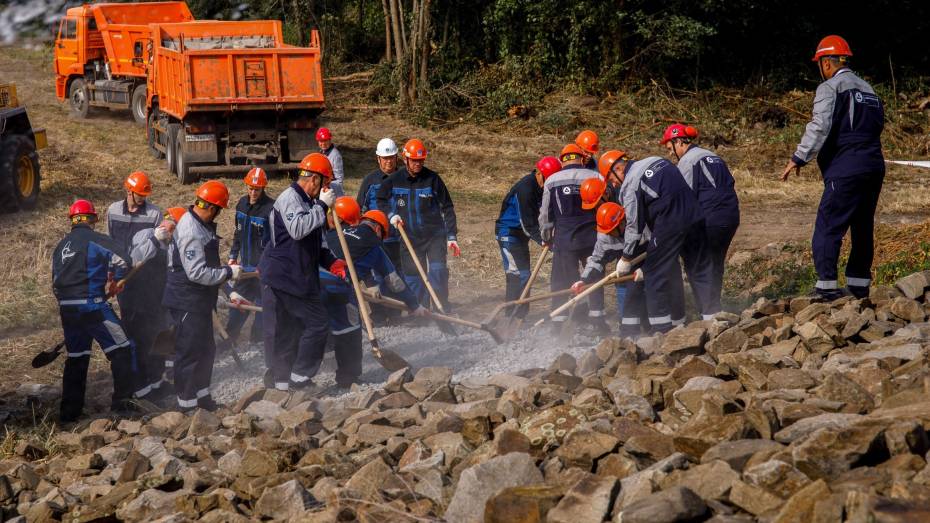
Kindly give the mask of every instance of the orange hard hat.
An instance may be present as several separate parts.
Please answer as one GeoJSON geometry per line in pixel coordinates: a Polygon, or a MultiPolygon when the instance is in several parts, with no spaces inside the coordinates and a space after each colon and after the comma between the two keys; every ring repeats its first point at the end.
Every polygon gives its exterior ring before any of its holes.
{"type": "Polygon", "coordinates": [[[227,188],[224,183],[216,180],[209,180],[203,184],[197,189],[196,194],[197,198],[210,204],[223,208],[228,208],[229,193],[227,188]]]}
{"type": "Polygon", "coordinates": [[[125,189],[145,197],[149,196],[152,192],[152,185],[147,175],[141,171],[135,171],[128,176],[124,182],[125,189]]]}
{"type": "Polygon", "coordinates": [[[544,180],[548,178],[560,170],[562,166],[558,159],[552,156],[547,156],[540,159],[536,164],[536,168],[543,176],[544,180]]]}
{"type": "Polygon", "coordinates": [[[165,215],[165,219],[170,219],[176,223],[178,223],[183,215],[187,212],[187,209],[183,207],[172,207],[167,209],[165,215]]]}
{"type": "Polygon", "coordinates": [[[846,40],[837,35],[830,35],[823,38],[818,45],[812,60],[815,62],[826,56],[852,56],[853,54],[846,40]]]}
{"type": "Polygon", "coordinates": [[[597,211],[596,215],[597,231],[605,234],[609,233],[617,227],[625,217],[625,211],[623,207],[617,203],[613,202],[607,202],[600,206],[597,211]]]}
{"type": "Polygon", "coordinates": [[[69,217],[72,218],[79,215],[88,215],[97,216],[97,213],[91,201],[84,199],[78,199],[73,202],[69,209],[69,217]]]}
{"type": "Polygon", "coordinates": [[[564,162],[573,160],[581,158],[584,152],[577,144],[571,143],[563,147],[560,153],[559,157],[560,161],[564,162]]]}
{"type": "Polygon", "coordinates": [[[418,160],[426,160],[428,152],[423,142],[418,139],[409,139],[404,146],[404,157],[409,159],[418,160]]]}
{"type": "Polygon", "coordinates": [[[618,161],[627,159],[627,155],[624,151],[616,150],[611,150],[604,153],[600,158],[598,162],[598,169],[602,177],[606,180],[611,170],[618,161]]]}
{"type": "Polygon", "coordinates": [[[267,186],[267,176],[265,170],[259,167],[253,167],[246,175],[243,180],[246,185],[250,187],[263,188],[267,186]]]}
{"type": "Polygon", "coordinates": [[[575,144],[588,154],[596,154],[599,149],[599,137],[594,131],[588,130],[584,130],[578,134],[575,140],[575,144]]]}
{"type": "Polygon", "coordinates": [[[362,218],[376,222],[381,227],[382,239],[386,238],[389,232],[389,222],[385,214],[379,210],[370,210],[363,214],[362,218]]]}
{"type": "Polygon", "coordinates": [[[691,126],[686,126],[678,122],[667,127],[663,133],[663,136],[660,142],[660,145],[664,145],[669,141],[678,138],[694,139],[698,137],[698,133],[697,129],[691,126]]]}
{"type": "Polygon", "coordinates": [[[606,183],[601,177],[593,177],[583,181],[580,187],[580,194],[582,202],[582,209],[589,210],[595,208],[606,191],[606,183]]]}
{"type": "Polygon", "coordinates": [[[342,222],[352,225],[356,225],[361,220],[361,210],[359,205],[354,198],[346,196],[338,197],[334,204],[334,212],[342,222]]]}
{"type": "Polygon", "coordinates": [[[324,155],[319,153],[310,153],[302,160],[299,166],[301,176],[309,176],[309,174],[303,174],[306,173],[316,173],[326,178],[332,179],[333,177],[332,165],[328,158],[324,155]]]}

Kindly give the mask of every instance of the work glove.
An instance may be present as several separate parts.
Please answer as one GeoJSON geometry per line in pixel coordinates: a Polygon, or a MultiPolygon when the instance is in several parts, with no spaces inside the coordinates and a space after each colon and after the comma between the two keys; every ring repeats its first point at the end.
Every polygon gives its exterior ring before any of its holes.
{"type": "Polygon", "coordinates": [[[124,290],[125,284],[121,281],[116,281],[109,279],[106,284],[106,290],[105,290],[107,298],[112,298],[124,290]]]}
{"type": "Polygon", "coordinates": [[[643,268],[638,268],[634,273],[634,282],[640,282],[644,281],[644,273],[642,269],[643,268]]]}
{"type": "Polygon", "coordinates": [[[571,287],[572,292],[575,296],[576,295],[580,294],[587,286],[587,285],[584,281],[580,280],[574,283],[571,287]]]}
{"type": "Polygon", "coordinates": [[[228,265],[232,272],[231,275],[230,280],[234,281],[238,281],[242,274],[243,270],[241,266],[237,264],[233,265],[228,265]]]}
{"type": "Polygon", "coordinates": [[[379,287],[377,286],[372,286],[370,287],[366,287],[365,292],[370,298],[375,300],[379,300],[383,297],[379,287]]]}
{"type": "Polygon", "coordinates": [[[245,304],[249,303],[247,299],[245,299],[242,295],[234,291],[229,294],[229,299],[231,303],[236,305],[245,304]]]}
{"type": "Polygon", "coordinates": [[[231,266],[234,265],[238,265],[238,261],[234,258],[230,258],[226,264],[231,266]]]}
{"type": "Polygon", "coordinates": [[[170,229],[164,226],[166,222],[163,222],[161,226],[155,228],[154,232],[154,236],[159,242],[164,242],[171,238],[172,234],[173,227],[170,229]]]}
{"type": "Polygon", "coordinates": [[[621,258],[617,263],[616,268],[614,274],[615,277],[619,277],[627,274],[631,271],[632,267],[631,261],[625,258],[621,258]]]}
{"type": "Polygon", "coordinates": [[[338,277],[342,279],[347,279],[347,266],[346,262],[340,259],[335,260],[329,268],[329,272],[338,277]]]}
{"type": "Polygon", "coordinates": [[[551,243],[554,235],[554,227],[547,227],[542,229],[541,230],[541,236],[543,240],[544,244],[551,243]]]}
{"type": "Polygon", "coordinates": [[[325,204],[328,208],[332,207],[336,197],[335,191],[330,188],[322,188],[320,192],[319,199],[321,202],[325,204]]]}
{"type": "Polygon", "coordinates": [[[447,247],[449,251],[454,257],[458,257],[462,254],[459,246],[456,240],[447,241],[447,247]]]}
{"type": "Polygon", "coordinates": [[[403,220],[399,215],[395,215],[390,218],[390,224],[396,228],[399,228],[404,226],[405,225],[403,220]]]}
{"type": "Polygon", "coordinates": [[[415,317],[425,317],[429,315],[429,311],[424,306],[420,305],[418,305],[416,309],[411,312],[411,315],[415,317]]]}

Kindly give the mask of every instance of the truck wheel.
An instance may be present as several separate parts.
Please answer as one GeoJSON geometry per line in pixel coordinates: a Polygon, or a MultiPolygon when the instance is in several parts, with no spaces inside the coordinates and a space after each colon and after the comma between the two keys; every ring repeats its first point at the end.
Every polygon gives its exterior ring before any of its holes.
{"type": "Polygon", "coordinates": [[[19,135],[13,135],[2,141],[0,145],[0,212],[14,212],[18,210],[30,210],[36,207],[40,190],[40,172],[37,154],[32,143],[27,137],[19,135]]]}
{"type": "Polygon", "coordinates": [[[180,182],[185,185],[193,183],[199,179],[199,175],[190,172],[191,163],[186,157],[182,146],[185,142],[186,134],[183,129],[179,129],[176,140],[175,140],[177,149],[176,156],[177,176],[180,182]]]}
{"type": "Polygon", "coordinates": [[[69,92],[69,96],[70,108],[73,115],[78,118],[87,118],[90,108],[89,91],[83,78],[78,78],[72,81],[69,92]]]}
{"type": "Polygon", "coordinates": [[[176,143],[177,135],[180,129],[180,125],[178,124],[172,123],[167,125],[166,151],[166,155],[168,170],[170,174],[177,174],[177,150],[176,143]]]}
{"type": "Polygon", "coordinates": [[[140,84],[133,90],[131,98],[131,103],[130,107],[133,118],[137,124],[141,126],[146,124],[146,114],[147,110],[146,105],[146,84],[140,84]]]}
{"type": "Polygon", "coordinates": [[[157,138],[157,133],[154,127],[155,123],[154,111],[148,118],[147,130],[148,144],[151,153],[154,159],[159,160],[164,158],[164,153],[155,147],[155,142],[157,138]]]}

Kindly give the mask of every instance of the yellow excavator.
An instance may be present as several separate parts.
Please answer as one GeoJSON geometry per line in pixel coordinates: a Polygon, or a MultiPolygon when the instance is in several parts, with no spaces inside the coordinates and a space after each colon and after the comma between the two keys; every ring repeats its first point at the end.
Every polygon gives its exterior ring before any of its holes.
{"type": "Polygon", "coordinates": [[[26,108],[20,105],[17,98],[15,85],[0,83],[0,213],[34,209],[38,202],[41,178],[37,150],[47,147],[47,137],[44,129],[33,128],[26,112],[26,108]]]}

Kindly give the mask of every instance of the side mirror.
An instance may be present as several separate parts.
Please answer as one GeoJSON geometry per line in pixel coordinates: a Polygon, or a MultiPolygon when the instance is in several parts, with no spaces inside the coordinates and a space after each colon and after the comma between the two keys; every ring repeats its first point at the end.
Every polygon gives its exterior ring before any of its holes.
{"type": "Polygon", "coordinates": [[[135,41],[133,47],[133,54],[135,58],[137,58],[141,59],[143,54],[143,45],[141,41],[135,41]]]}

